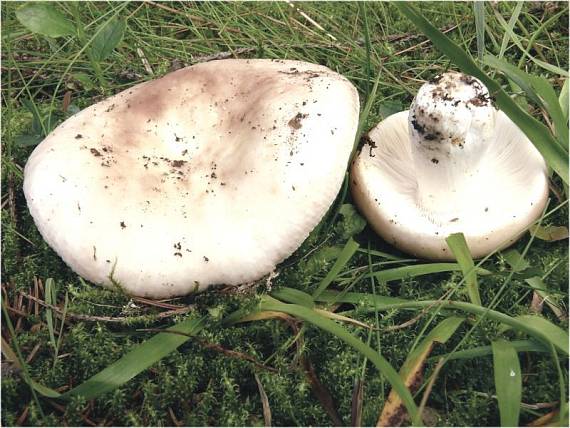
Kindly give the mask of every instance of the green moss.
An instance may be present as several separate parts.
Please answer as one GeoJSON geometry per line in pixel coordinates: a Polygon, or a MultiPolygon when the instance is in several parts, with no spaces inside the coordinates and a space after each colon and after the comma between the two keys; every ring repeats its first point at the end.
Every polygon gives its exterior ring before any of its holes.
{"type": "MultiPolygon", "coordinates": [[[[418,34],[390,3],[368,3],[366,7],[372,42],[372,76],[367,77],[360,6],[354,3],[304,3],[299,6],[337,38],[336,42],[304,20],[295,10],[278,3],[190,3],[169,5],[181,13],[171,13],[150,4],[129,3],[124,16],[130,15],[125,40],[102,66],[110,88],[84,84],[71,75],[82,73],[95,83],[94,73],[84,55],[70,63],[81,47],[72,39],[47,40],[39,36],[19,36],[27,32],[15,19],[14,4],[2,3],[3,48],[3,53],[2,156],[2,277],[10,304],[16,300],[18,292],[33,289],[33,278],[55,278],[58,303],[69,297],[69,313],[90,316],[130,317],[128,322],[117,324],[66,319],[57,363],[46,326],[46,310],[21,318],[16,339],[4,332],[12,347],[17,343],[26,359],[39,344],[28,370],[37,382],[54,388],[73,387],[103,369],[153,334],[138,329],[167,327],[184,318],[157,320],[158,309],[133,301],[126,295],[87,284],[80,280],[44,242],[28,213],[22,190],[22,168],[33,148],[18,146],[17,137],[33,132],[32,115],[23,107],[23,99],[30,97],[43,113],[53,110],[57,120],[62,120],[61,104],[65,91],[72,91],[72,103],[82,109],[102,97],[150,78],[135,48],[141,46],[156,75],[164,74],[177,61],[193,63],[197,57],[242,48],[255,48],[240,56],[299,59],[324,64],[348,77],[358,88],[362,100],[379,72],[381,79],[365,128],[369,128],[391,109],[408,106],[420,81],[452,66],[418,34]],[[3,203],[13,189],[14,201],[3,203]]],[[[220,328],[219,321],[235,310],[252,308],[260,301],[255,295],[235,295],[213,291],[177,300],[176,304],[194,304],[194,312],[209,317],[201,339],[250,355],[278,372],[272,373],[206,348],[192,339],[126,384],[91,401],[74,396],[60,411],[40,397],[44,418],[20,374],[2,376],[1,425],[14,426],[27,408],[26,425],[87,425],[86,418],[99,424],[124,426],[169,425],[264,425],[261,400],[254,373],[258,375],[267,395],[274,425],[331,425],[331,420],[316,398],[299,364],[300,356],[289,325],[273,319],[220,328]]],[[[494,393],[492,356],[450,361],[441,371],[428,401],[440,425],[498,425],[499,415],[494,393]]],[[[285,286],[311,292],[329,271],[350,234],[364,247],[406,257],[376,236],[368,227],[360,232],[362,224],[347,209],[333,222],[334,209],[296,252],[280,266],[271,287],[285,286]]],[[[362,356],[329,334],[305,324],[302,336],[301,354],[311,362],[320,381],[328,389],[344,422],[349,423],[354,382],[361,376],[362,356]]],[[[568,63],[567,4],[551,2],[524,5],[517,31],[525,44],[546,18],[563,9],[561,19],[540,33],[530,53],[566,69],[568,63]]],[[[506,285],[511,269],[499,254],[483,264],[493,274],[478,277],[482,302],[498,301],[495,309],[512,316],[528,313],[532,296],[523,276],[515,274],[506,285]]],[[[370,344],[398,369],[420,334],[444,318],[442,313],[430,322],[430,313],[404,329],[385,331],[414,317],[418,312],[393,310],[379,313],[380,334],[372,333],[370,344]]],[[[442,273],[376,285],[375,293],[415,300],[436,299],[454,289],[454,299],[468,299],[460,273],[442,273]]],[[[568,294],[568,242],[533,241],[525,258],[540,275],[550,272],[544,281],[551,291],[566,301],[568,294]]],[[[557,371],[549,354],[522,353],[523,401],[529,403],[557,401],[560,395],[557,371]]],[[[476,52],[475,28],[470,3],[421,3],[416,5],[437,28],[458,27],[447,34],[463,47],[476,52]]],[[[460,349],[482,346],[499,337],[514,339],[522,336],[486,319],[471,330],[474,320],[470,316],[446,345],[436,345],[432,355],[444,354],[464,340],[460,349]]],[[[368,362],[364,375],[363,424],[374,425],[390,389],[382,374],[368,362]]],[[[496,53],[492,37],[500,43],[504,32],[487,7],[487,51],[496,53]]],[[[86,3],[80,14],[86,24],[111,10],[106,4],[86,3]]],[[[568,225],[568,205],[544,221],[545,225],[568,225]]],[[[368,267],[368,255],[357,252],[347,268],[368,267]]],[[[376,324],[376,315],[346,312],[371,326],[376,324]]],[[[509,45],[504,58],[518,64],[520,51],[509,45]]],[[[372,293],[369,279],[354,283],[354,291],[372,293]]],[[[508,19],[514,5],[503,3],[492,6],[508,19]]],[[[352,326],[344,326],[366,342],[369,332],[352,326]]],[[[532,73],[545,74],[544,70],[529,60],[524,66],[532,73]]],[[[567,322],[559,322],[546,306],[543,315],[566,329],[567,322]]],[[[513,247],[522,253],[529,241],[527,235],[513,247]]],[[[529,423],[536,415],[523,411],[520,423],[529,423]]],[[[555,76],[548,76],[558,90],[563,82],[555,76]]],[[[262,280],[256,289],[259,294],[269,291],[262,280]]],[[[426,365],[426,377],[434,368],[433,360],[426,365]]],[[[567,386],[567,360],[561,360],[567,386]]],[[[71,5],[64,3],[56,5],[65,13],[71,5]]],[[[358,278],[352,273],[345,282],[358,278]]]]}

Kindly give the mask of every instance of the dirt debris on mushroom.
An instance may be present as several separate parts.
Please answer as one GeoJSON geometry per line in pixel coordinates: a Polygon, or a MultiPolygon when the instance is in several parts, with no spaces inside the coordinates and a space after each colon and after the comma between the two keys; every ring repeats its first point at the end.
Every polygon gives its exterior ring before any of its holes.
{"type": "Polygon", "coordinates": [[[73,270],[91,282],[107,286],[119,285],[129,294],[159,298],[182,295],[218,284],[235,285],[257,280],[272,271],[277,263],[289,256],[316,226],[333,201],[341,185],[356,132],[359,107],[357,91],[349,81],[326,67],[297,61],[271,60],[220,60],[184,68],[153,81],[139,84],[81,111],[54,130],[32,153],[25,168],[24,190],[29,209],[42,236],[73,270]]]}
{"type": "Polygon", "coordinates": [[[473,257],[478,258],[510,245],[541,215],[547,202],[548,184],[545,161],[540,154],[519,128],[502,112],[493,107],[489,92],[482,82],[475,78],[461,73],[450,72],[441,75],[421,87],[409,110],[397,113],[387,118],[370,131],[351,168],[351,191],[358,206],[376,232],[388,242],[408,253],[427,259],[450,260],[453,256],[444,239],[452,233],[463,232],[473,257]]]}

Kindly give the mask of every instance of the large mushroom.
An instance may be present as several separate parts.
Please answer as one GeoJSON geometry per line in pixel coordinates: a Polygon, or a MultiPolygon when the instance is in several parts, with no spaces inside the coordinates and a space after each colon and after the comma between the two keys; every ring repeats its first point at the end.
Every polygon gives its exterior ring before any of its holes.
{"type": "Polygon", "coordinates": [[[444,260],[454,258],[444,239],[452,233],[463,232],[472,255],[478,258],[510,245],[541,215],[547,201],[548,183],[544,159],[522,132],[504,113],[495,109],[492,105],[488,91],[481,81],[465,74],[450,72],[439,76],[421,87],[409,110],[390,116],[371,130],[351,168],[351,190],[357,204],[373,227],[385,240],[404,251],[419,257],[444,260]]]}
{"type": "Polygon", "coordinates": [[[88,280],[106,286],[119,286],[129,294],[159,298],[186,294],[218,284],[236,285],[262,278],[301,244],[331,205],[341,185],[356,132],[359,107],[357,91],[345,78],[323,66],[294,61],[272,60],[222,60],[195,65],[133,87],[81,111],[54,130],[32,153],[25,168],[24,190],[29,209],[42,236],[72,269],[88,280]]]}

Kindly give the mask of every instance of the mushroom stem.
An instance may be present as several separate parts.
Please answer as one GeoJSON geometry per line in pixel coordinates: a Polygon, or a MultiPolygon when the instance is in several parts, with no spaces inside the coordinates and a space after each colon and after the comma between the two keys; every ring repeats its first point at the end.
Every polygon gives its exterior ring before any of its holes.
{"type": "Polygon", "coordinates": [[[425,84],[421,87],[411,106],[408,118],[412,157],[416,168],[418,204],[427,212],[441,214],[452,213],[461,201],[463,208],[477,189],[479,166],[494,136],[495,110],[492,106],[487,88],[476,78],[459,73],[446,73],[425,84]]]}

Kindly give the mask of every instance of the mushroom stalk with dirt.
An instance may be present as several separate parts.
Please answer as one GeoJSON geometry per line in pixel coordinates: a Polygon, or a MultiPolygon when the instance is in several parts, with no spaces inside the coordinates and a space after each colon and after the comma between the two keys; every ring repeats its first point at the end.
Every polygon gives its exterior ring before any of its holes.
{"type": "Polygon", "coordinates": [[[372,226],[385,240],[406,252],[423,258],[445,260],[454,258],[444,239],[452,233],[463,232],[472,255],[477,258],[511,245],[543,212],[547,200],[548,184],[545,161],[521,130],[502,112],[494,109],[488,89],[477,78],[450,71],[421,86],[409,110],[397,113],[387,118],[370,131],[351,168],[351,188],[354,198],[372,226]]]}

